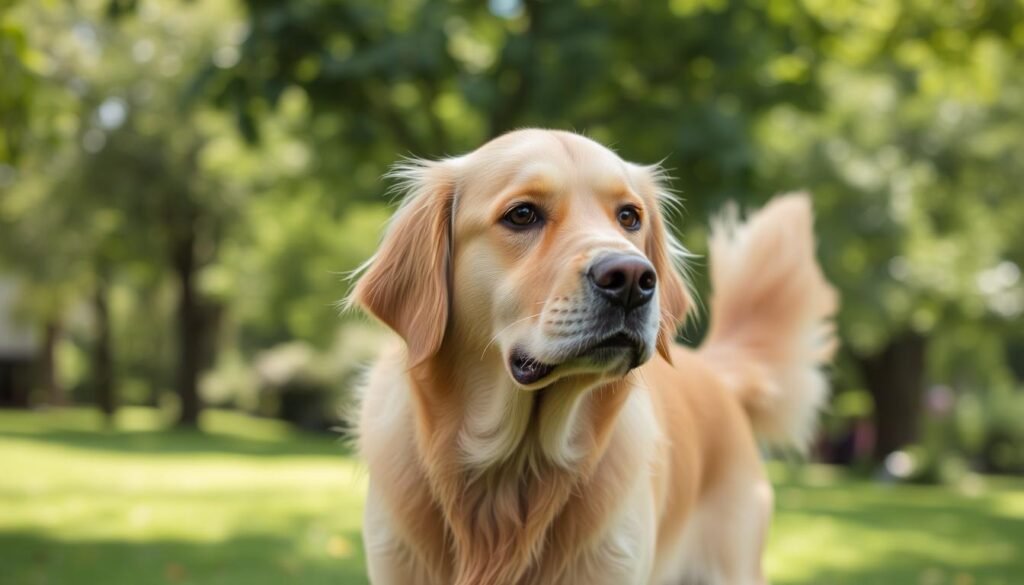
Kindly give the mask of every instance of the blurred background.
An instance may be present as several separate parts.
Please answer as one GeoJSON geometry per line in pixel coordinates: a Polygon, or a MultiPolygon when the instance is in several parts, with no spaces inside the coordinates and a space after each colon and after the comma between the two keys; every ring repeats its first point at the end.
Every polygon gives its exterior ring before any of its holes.
{"type": "MultiPolygon", "coordinates": [[[[401,156],[438,157],[463,153],[512,128],[538,126],[575,130],[609,145],[625,159],[667,166],[686,205],[670,222],[685,244],[699,255],[705,251],[707,219],[731,199],[752,210],[779,191],[806,188],[814,192],[821,263],[842,294],[840,357],[832,373],[835,392],[809,465],[783,452],[771,463],[780,505],[768,553],[769,574],[775,584],[916,583],[1024,583],[1024,144],[1024,3],[1019,0],[489,0],[0,0],[0,584],[171,583],[365,583],[359,528],[365,475],[340,436],[354,378],[387,333],[336,306],[349,287],[344,275],[370,256],[393,206],[380,176],[401,156]]],[[[692,263],[695,285],[706,300],[705,258],[692,263]]],[[[679,340],[698,344],[707,320],[696,320],[679,340]]]]}

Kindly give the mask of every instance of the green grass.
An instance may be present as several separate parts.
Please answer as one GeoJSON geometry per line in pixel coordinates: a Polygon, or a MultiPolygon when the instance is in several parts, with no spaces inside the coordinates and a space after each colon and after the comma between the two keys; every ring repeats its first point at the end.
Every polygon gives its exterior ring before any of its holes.
{"type": "MultiPolygon", "coordinates": [[[[204,414],[204,434],[161,430],[164,422],[154,410],[126,409],[119,418],[117,431],[103,431],[96,414],[77,409],[44,413],[0,412],[0,585],[128,585],[199,584],[252,585],[288,583],[350,585],[366,583],[359,533],[365,474],[335,439],[295,433],[281,424],[221,411],[204,414]]],[[[1024,482],[988,478],[969,483],[969,494],[936,487],[883,486],[848,478],[829,468],[811,467],[777,486],[778,510],[768,553],[768,569],[774,584],[874,584],[971,585],[1024,583],[1024,482]]]]}
{"type": "Polygon", "coordinates": [[[207,412],[202,421],[207,434],[158,430],[163,424],[152,410],[130,409],[120,415],[118,432],[101,432],[99,418],[85,410],[37,414],[0,412],[0,582],[4,585],[96,585],[199,584],[256,585],[295,582],[332,585],[365,583],[359,532],[365,476],[336,439],[291,433],[284,425],[225,412],[207,412]]]}

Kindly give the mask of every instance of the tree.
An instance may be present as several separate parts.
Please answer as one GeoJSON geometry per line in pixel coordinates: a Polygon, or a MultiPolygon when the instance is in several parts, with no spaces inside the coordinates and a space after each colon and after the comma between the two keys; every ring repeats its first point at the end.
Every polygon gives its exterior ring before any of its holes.
{"type": "MultiPolygon", "coordinates": [[[[926,385],[942,381],[964,396],[1012,398],[1019,381],[1007,367],[1006,339],[1022,341],[1014,326],[1024,306],[1020,269],[1024,259],[1021,150],[1015,145],[1022,130],[1020,4],[1009,2],[828,3],[787,0],[580,3],[533,0],[481,3],[429,0],[418,2],[245,0],[241,3],[159,1],[92,4],[19,2],[1,12],[0,186],[14,181],[0,204],[0,256],[29,283],[32,311],[44,332],[59,326],[68,304],[108,296],[112,334],[109,353],[119,377],[144,370],[155,388],[164,369],[174,372],[186,423],[197,417],[196,380],[212,352],[202,348],[215,333],[237,358],[297,338],[325,349],[337,334],[331,303],[345,293],[338,274],[367,257],[386,214],[379,178],[400,155],[438,157],[463,152],[510,128],[532,125],[577,129],[613,146],[628,160],[663,163],[677,179],[688,221],[673,211],[674,227],[695,252],[703,252],[706,218],[729,199],[757,207],[773,192],[804,187],[814,191],[823,264],[842,292],[841,335],[845,343],[836,386],[872,398],[878,438],[875,459],[916,441],[926,385]],[[174,297],[175,316],[161,303],[154,338],[173,325],[177,366],[162,367],[163,353],[146,369],[128,365],[141,343],[122,344],[124,291],[138,308],[152,298],[174,297]]],[[[690,341],[701,337],[700,322],[683,334],[690,341]]]]}
{"type": "MultiPolygon", "coordinates": [[[[156,267],[145,278],[160,279],[164,270],[171,272],[178,286],[178,360],[176,385],[181,401],[180,425],[196,426],[199,414],[198,377],[202,367],[209,311],[196,284],[197,273],[215,254],[225,220],[236,206],[240,194],[210,180],[211,174],[201,172],[199,159],[207,138],[199,124],[200,112],[181,109],[180,97],[190,73],[181,66],[208,52],[220,11],[198,6],[166,16],[139,14],[133,22],[108,20],[100,13],[65,5],[21,5],[20,22],[31,22],[38,28],[34,50],[48,73],[39,89],[73,116],[74,124],[58,142],[61,164],[55,167],[47,144],[34,144],[35,150],[19,163],[29,177],[40,185],[18,184],[22,204],[14,207],[12,243],[20,245],[21,266],[73,265],[92,282],[96,324],[94,366],[97,395],[105,412],[111,414],[117,401],[114,391],[114,367],[108,294],[111,283],[131,265],[156,267]],[[57,179],[38,182],[45,169],[57,179]],[[36,229],[49,224],[44,243],[36,229]],[[55,34],[70,29],[74,35],[55,34]]],[[[28,276],[46,288],[54,281],[40,278],[37,270],[28,276]]],[[[46,115],[45,107],[33,114],[46,115]]]]}
{"type": "Polygon", "coordinates": [[[827,107],[813,113],[782,105],[765,113],[759,129],[762,180],[775,188],[796,184],[807,185],[816,192],[825,268],[843,291],[842,329],[849,359],[873,398],[877,435],[875,454],[877,460],[919,439],[919,420],[926,381],[939,380],[967,389],[974,387],[1006,388],[1007,365],[997,349],[993,367],[977,367],[991,361],[992,341],[1006,337],[1024,308],[1018,277],[1024,239],[1019,228],[1024,217],[1024,198],[1020,197],[1022,156],[1012,137],[1024,131],[1024,108],[1014,95],[1021,93],[1022,49],[1009,24],[1024,15],[1019,5],[1008,3],[970,4],[929,3],[918,5],[887,4],[884,10],[861,8],[839,13],[825,9],[813,16],[831,31],[821,45],[832,50],[819,78],[827,107]],[[958,358],[938,348],[957,343],[958,358]]]}
{"type": "MultiPolygon", "coordinates": [[[[1023,15],[1016,3],[833,5],[788,1],[727,3],[705,0],[659,3],[587,5],[534,1],[487,6],[434,0],[415,4],[363,2],[283,4],[248,1],[250,32],[233,67],[209,70],[204,80],[220,105],[238,112],[240,126],[256,138],[260,108],[274,107],[286,87],[302,87],[318,120],[336,120],[337,138],[381,168],[398,153],[434,156],[466,150],[511,127],[533,125],[576,128],[612,144],[629,159],[652,161],[662,158],[680,179],[689,214],[702,219],[728,198],[759,205],[773,191],[805,186],[815,191],[825,266],[845,294],[841,322],[848,364],[874,397],[878,459],[915,440],[924,382],[958,375],[934,358],[931,345],[964,326],[1001,331],[1020,313],[1020,292],[1011,283],[986,293],[973,286],[979,275],[1002,266],[1009,275],[1020,262],[1020,197],[1015,197],[1020,161],[1008,141],[1020,131],[1020,48],[1013,25],[1023,15]]],[[[701,249],[703,230],[694,226],[683,238],[701,249]]]]}

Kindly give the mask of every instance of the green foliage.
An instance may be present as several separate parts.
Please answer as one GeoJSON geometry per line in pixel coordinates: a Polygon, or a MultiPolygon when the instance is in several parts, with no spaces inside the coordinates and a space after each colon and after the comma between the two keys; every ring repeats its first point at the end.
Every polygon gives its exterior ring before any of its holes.
{"type": "MultiPolygon", "coordinates": [[[[92,323],[79,317],[93,288],[111,295],[118,379],[129,403],[158,401],[175,384],[178,283],[183,248],[192,248],[206,331],[227,353],[250,361],[259,351],[297,338],[311,342],[321,351],[332,346],[339,323],[335,304],[347,287],[341,276],[370,255],[387,216],[383,201],[362,203],[348,191],[331,185],[305,135],[310,125],[308,100],[297,87],[282,94],[276,115],[262,119],[262,142],[248,145],[235,130],[233,117],[189,100],[198,65],[211,53],[223,64],[245,27],[235,6],[214,3],[194,4],[154,1],[125,7],[111,21],[104,2],[70,5],[17,3],[3,16],[26,33],[23,40],[35,58],[17,62],[30,70],[36,91],[27,124],[34,124],[15,167],[0,167],[12,186],[0,201],[0,265],[20,275],[25,293],[18,314],[35,322],[70,321],[66,341],[92,352],[92,323]]],[[[365,195],[377,184],[377,172],[362,172],[365,195]]]]}
{"type": "MultiPolygon", "coordinates": [[[[731,198],[752,209],[776,192],[805,187],[814,193],[822,264],[844,299],[839,319],[844,348],[834,377],[861,418],[883,407],[878,389],[867,388],[864,366],[910,335],[925,338],[926,383],[948,384],[968,412],[997,413],[1021,388],[1006,346],[1022,342],[1024,239],[1024,155],[1017,144],[1024,131],[1024,6],[1011,0],[832,2],[820,0],[668,0],[657,2],[447,1],[264,1],[92,0],[80,3],[9,1],[0,13],[0,266],[19,275],[27,292],[21,313],[40,323],[74,314],[87,291],[106,283],[114,292],[115,345],[130,385],[153,387],[134,394],[159,396],[175,378],[173,353],[167,348],[178,324],[171,258],[175,243],[194,235],[199,296],[214,323],[209,363],[233,390],[209,391],[229,403],[256,404],[241,384],[260,352],[298,340],[329,356],[347,320],[333,305],[347,290],[342,276],[371,255],[389,210],[380,176],[401,155],[436,157],[464,152],[509,129],[529,125],[575,129],[611,145],[627,159],[665,162],[685,203],[685,217],[673,213],[673,226],[693,251],[704,252],[705,220],[731,198]]],[[[980,432],[952,433],[941,444],[978,458],[1017,434],[991,431],[1000,417],[984,415],[980,432]]],[[[72,325],[74,343],[88,348],[88,328],[72,325]]],[[[709,295],[698,259],[694,270],[702,297],[709,295]]],[[[699,339],[704,322],[687,330],[688,341],[699,339]]]]}
{"type": "Polygon", "coordinates": [[[4,7],[0,5],[0,64],[2,68],[0,75],[0,166],[0,190],[10,182],[12,169],[6,163],[17,159],[27,127],[25,123],[29,109],[29,103],[35,88],[34,80],[26,64],[33,57],[26,41],[24,28],[8,18],[4,7]]]}
{"type": "Polygon", "coordinates": [[[691,2],[591,4],[524,2],[497,16],[480,5],[434,1],[411,3],[248,3],[251,32],[239,48],[240,62],[202,79],[218,101],[237,109],[275,106],[287,87],[303,87],[317,120],[331,119],[346,145],[392,144],[391,150],[431,156],[472,148],[495,134],[522,125],[572,127],[614,144],[627,158],[644,161],[664,160],[677,176],[691,216],[702,218],[728,198],[758,204],[774,191],[803,186],[813,190],[821,219],[825,264],[844,292],[843,330],[856,353],[871,353],[908,328],[925,333],[966,320],[1006,324],[1024,310],[1019,278],[1024,200],[1018,192],[1021,153],[1013,144],[1022,129],[1022,34],[1013,25],[1024,13],[1013,2],[872,4],[775,1],[741,3],[691,2]]]}
{"type": "MultiPolygon", "coordinates": [[[[627,158],[647,162],[661,160],[676,175],[690,221],[675,226],[693,250],[704,251],[703,220],[730,198],[754,207],[776,192],[805,187],[814,194],[824,267],[843,295],[840,328],[845,344],[837,373],[838,387],[856,389],[865,384],[860,370],[901,338],[925,336],[928,367],[922,382],[949,382],[965,396],[980,392],[988,402],[1021,384],[1010,375],[1001,345],[1019,332],[1024,296],[1020,267],[1024,261],[1024,196],[1019,192],[1024,166],[1016,137],[1024,133],[1024,40],[1019,25],[1024,9],[1014,2],[841,3],[791,0],[741,2],[565,3],[533,1],[481,4],[439,1],[277,4],[252,0],[247,3],[250,30],[232,67],[209,66],[197,87],[222,107],[241,113],[240,127],[254,139],[262,125],[258,113],[277,108],[290,88],[301,88],[310,106],[313,134],[321,123],[330,127],[346,153],[379,171],[400,151],[430,157],[465,151],[510,128],[527,125],[574,128],[611,144],[627,158]]],[[[899,382],[880,380],[874,396],[903,391],[899,382]]],[[[687,337],[700,337],[700,324],[687,337]]]]}
{"type": "Polygon", "coordinates": [[[997,2],[966,5],[953,3],[885,4],[876,9],[837,11],[823,6],[818,16],[834,27],[823,47],[833,49],[821,69],[820,83],[827,108],[805,113],[787,104],[766,111],[756,132],[764,147],[759,166],[768,186],[803,184],[814,190],[822,227],[824,265],[844,293],[843,329],[847,342],[858,352],[872,352],[905,329],[928,334],[954,331],[964,323],[1002,331],[1024,311],[1018,268],[1024,243],[1019,227],[1024,219],[1024,199],[1019,192],[1022,153],[1011,144],[1024,128],[1024,112],[1015,97],[1024,91],[1020,58],[1024,44],[1008,22],[1019,19],[1019,7],[997,2]]]}

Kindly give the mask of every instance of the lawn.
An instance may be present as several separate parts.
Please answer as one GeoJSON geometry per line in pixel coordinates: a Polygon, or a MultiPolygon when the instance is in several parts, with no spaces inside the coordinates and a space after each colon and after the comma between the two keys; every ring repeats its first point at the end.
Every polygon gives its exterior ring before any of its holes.
{"type": "MultiPolygon", "coordinates": [[[[297,433],[280,424],[227,412],[207,412],[203,421],[205,434],[165,431],[159,412],[143,409],[125,409],[115,431],[102,431],[99,419],[91,411],[71,410],[46,413],[0,412],[0,585],[130,585],[196,584],[253,585],[288,583],[350,585],[366,584],[359,533],[365,474],[336,439],[297,433]]],[[[870,584],[975,585],[1024,583],[1024,482],[987,478],[972,483],[966,492],[933,487],[885,486],[848,478],[834,469],[808,466],[794,478],[778,482],[778,513],[770,541],[768,565],[773,584],[870,584]]]]}

